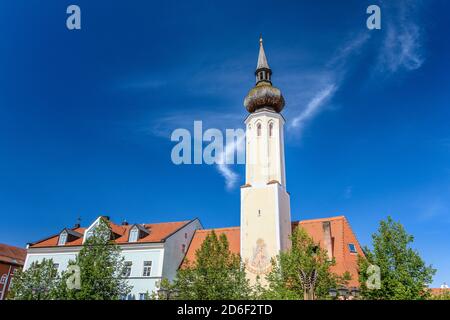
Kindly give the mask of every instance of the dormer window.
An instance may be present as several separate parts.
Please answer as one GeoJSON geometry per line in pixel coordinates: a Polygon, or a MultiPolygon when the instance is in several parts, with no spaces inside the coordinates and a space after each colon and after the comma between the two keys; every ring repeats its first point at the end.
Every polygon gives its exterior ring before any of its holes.
{"type": "Polygon", "coordinates": [[[150,230],[148,229],[143,225],[139,224],[136,224],[132,226],[129,232],[129,236],[128,241],[131,242],[136,242],[140,239],[150,234],[150,230]]]}
{"type": "Polygon", "coordinates": [[[62,230],[59,236],[58,241],[58,246],[63,246],[70,242],[71,242],[82,237],[83,235],[80,233],[71,229],[67,229],[67,228],[63,230],[62,230]]]}
{"type": "Polygon", "coordinates": [[[58,244],[60,246],[62,246],[66,244],[68,235],[66,231],[62,231],[64,232],[61,232],[59,237],[58,244]]]}
{"type": "Polygon", "coordinates": [[[139,234],[139,231],[137,227],[136,226],[134,227],[130,230],[129,241],[130,242],[137,242],[139,234]]]}

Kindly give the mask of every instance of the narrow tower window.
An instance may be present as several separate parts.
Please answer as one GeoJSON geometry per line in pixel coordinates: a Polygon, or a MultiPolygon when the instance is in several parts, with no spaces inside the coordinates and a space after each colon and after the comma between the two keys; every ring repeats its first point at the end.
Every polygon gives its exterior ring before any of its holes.
{"type": "Polygon", "coordinates": [[[272,137],[273,135],[273,123],[270,123],[269,126],[269,136],[272,137]]]}
{"type": "Polygon", "coordinates": [[[259,122],[257,125],[257,136],[261,136],[261,125],[259,122]]]}

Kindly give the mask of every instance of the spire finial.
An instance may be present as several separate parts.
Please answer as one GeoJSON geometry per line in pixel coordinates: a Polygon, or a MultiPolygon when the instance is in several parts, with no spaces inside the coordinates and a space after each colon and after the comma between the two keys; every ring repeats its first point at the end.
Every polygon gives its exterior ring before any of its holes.
{"type": "Polygon", "coordinates": [[[263,43],[262,33],[260,33],[260,35],[259,42],[261,46],[263,43]]]}

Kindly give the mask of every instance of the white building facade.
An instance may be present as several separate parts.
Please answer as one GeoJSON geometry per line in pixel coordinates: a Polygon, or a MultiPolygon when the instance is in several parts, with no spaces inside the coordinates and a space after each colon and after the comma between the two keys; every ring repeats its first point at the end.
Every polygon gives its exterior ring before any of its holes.
{"type": "MultiPolygon", "coordinates": [[[[173,280],[186,252],[194,233],[198,229],[203,229],[199,219],[194,219],[189,221],[153,224],[129,225],[117,225],[109,221],[112,232],[119,236],[114,240],[120,248],[127,267],[126,274],[123,275],[132,287],[131,293],[123,299],[143,299],[157,289],[158,282],[164,278],[173,280]],[[135,229],[139,229],[137,238],[136,235],[135,229]]],[[[28,245],[26,261],[24,267],[25,271],[34,262],[39,262],[45,259],[52,259],[59,272],[65,271],[70,260],[74,261],[78,253],[82,249],[82,245],[89,233],[102,217],[100,217],[86,229],[77,226],[72,229],[65,229],[55,236],[28,245]],[[62,244],[61,239],[68,241],[62,244]],[[74,234],[66,235],[67,231],[74,234]],[[79,235],[78,239],[73,235],[79,235]]]]}

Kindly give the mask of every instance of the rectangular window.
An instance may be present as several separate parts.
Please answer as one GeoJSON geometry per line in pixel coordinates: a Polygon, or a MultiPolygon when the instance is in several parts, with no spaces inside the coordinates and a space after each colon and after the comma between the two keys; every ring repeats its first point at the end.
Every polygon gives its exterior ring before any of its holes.
{"type": "Polygon", "coordinates": [[[0,279],[0,284],[5,284],[6,283],[7,275],[5,274],[3,274],[0,279]]]}
{"type": "Polygon", "coordinates": [[[351,243],[349,243],[348,246],[351,254],[352,253],[357,253],[357,252],[355,244],[351,243]]]}
{"type": "Polygon", "coordinates": [[[185,253],[186,249],[186,245],[184,244],[182,244],[181,248],[181,252],[184,253],[185,253]]]}
{"type": "Polygon", "coordinates": [[[125,264],[125,266],[122,276],[125,277],[129,277],[131,274],[132,262],[130,261],[125,261],[124,266],[125,264]]]}
{"type": "Polygon", "coordinates": [[[146,294],[144,293],[139,293],[139,300],[146,300],[146,294]]]}
{"type": "Polygon", "coordinates": [[[144,265],[143,272],[143,276],[146,277],[150,277],[151,275],[151,273],[152,261],[144,261],[143,267],[144,265]]]}

